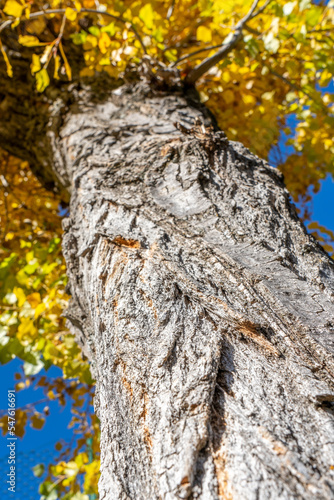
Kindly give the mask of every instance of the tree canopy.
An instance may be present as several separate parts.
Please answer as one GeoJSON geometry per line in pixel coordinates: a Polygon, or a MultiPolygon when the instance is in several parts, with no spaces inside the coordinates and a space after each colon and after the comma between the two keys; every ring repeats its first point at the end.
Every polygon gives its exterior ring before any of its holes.
{"type": "MultiPolygon", "coordinates": [[[[53,88],[64,85],[71,90],[78,82],[87,86],[99,75],[104,73],[118,85],[144,77],[153,81],[159,89],[181,85],[196,86],[201,99],[212,112],[229,139],[239,141],[260,157],[268,159],[284,173],[286,185],[306,221],[313,218],[307,203],[319,189],[321,180],[334,173],[334,97],[331,91],[334,71],[333,50],[334,2],[291,1],[173,0],[119,0],[100,3],[96,0],[48,1],[1,0],[0,46],[1,54],[0,69],[5,67],[6,77],[20,91],[16,62],[18,53],[29,59],[33,93],[51,95],[53,88]]],[[[0,163],[1,198],[0,202],[1,232],[0,296],[2,312],[0,318],[0,363],[7,363],[16,356],[23,360],[24,376],[17,374],[17,389],[21,390],[34,384],[44,388],[46,397],[64,404],[66,398],[73,403],[73,424],[79,424],[76,447],[62,450],[59,463],[51,468],[40,490],[45,498],[85,499],[96,491],[98,475],[98,423],[93,414],[87,419],[86,408],[90,405],[94,387],[88,365],[71,335],[66,330],[62,313],[67,304],[65,267],[61,253],[61,216],[66,216],[66,200],[44,188],[33,175],[27,163],[1,150],[0,163]],[[64,376],[51,380],[39,372],[54,365],[61,369],[64,376]],[[87,439],[92,439],[90,446],[94,456],[87,452],[87,439]]],[[[43,428],[47,412],[41,414],[30,407],[17,410],[17,435],[22,437],[28,424],[37,429],[43,428]]],[[[309,229],[329,253],[333,252],[334,233],[312,221],[309,229]]],[[[5,414],[1,420],[3,432],[8,432],[5,414]]]]}

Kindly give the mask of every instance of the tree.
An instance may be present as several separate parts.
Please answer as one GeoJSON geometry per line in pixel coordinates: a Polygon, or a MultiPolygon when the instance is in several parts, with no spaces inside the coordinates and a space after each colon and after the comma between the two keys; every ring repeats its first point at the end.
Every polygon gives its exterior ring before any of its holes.
{"type": "Polygon", "coordinates": [[[69,201],[69,217],[64,218],[63,252],[66,261],[70,302],[66,312],[69,327],[90,362],[96,385],[95,405],[101,428],[101,458],[100,499],[196,498],[332,498],[334,492],[333,419],[333,262],[299,220],[283,181],[282,170],[295,198],[307,201],[311,184],[317,189],[320,178],[333,171],[333,107],[331,94],[318,88],[328,86],[334,66],[330,63],[333,4],[313,4],[307,0],[296,2],[118,2],[97,7],[89,0],[72,4],[28,4],[7,0],[0,30],[2,42],[0,144],[9,153],[29,161],[30,167],[47,189],[56,191],[64,202],[69,201]],[[281,127],[291,137],[285,121],[292,112],[297,122],[295,136],[288,139],[295,150],[275,169],[233,138],[237,138],[264,158],[278,141],[281,127]]]}

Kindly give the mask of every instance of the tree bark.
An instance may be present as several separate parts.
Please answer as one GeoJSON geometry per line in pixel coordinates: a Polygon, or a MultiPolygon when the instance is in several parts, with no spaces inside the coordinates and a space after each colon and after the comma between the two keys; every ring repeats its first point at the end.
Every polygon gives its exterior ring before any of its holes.
{"type": "Polygon", "coordinates": [[[97,103],[84,92],[64,111],[52,144],[55,175],[71,193],[70,217],[64,220],[64,249],[72,298],[67,314],[69,324],[91,362],[96,384],[95,407],[101,423],[101,477],[99,485],[100,500],[210,499],[334,499],[333,355],[334,351],[334,269],[332,261],[305,229],[297,216],[279,172],[216,129],[207,110],[184,91],[154,93],[145,83],[108,92],[97,103]]]}

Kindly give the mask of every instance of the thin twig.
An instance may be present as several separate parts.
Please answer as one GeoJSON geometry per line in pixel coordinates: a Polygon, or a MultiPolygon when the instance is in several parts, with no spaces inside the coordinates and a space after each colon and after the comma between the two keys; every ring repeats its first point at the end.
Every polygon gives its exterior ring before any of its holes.
{"type": "Polygon", "coordinates": [[[309,33],[321,33],[325,32],[332,31],[334,30],[334,27],[333,26],[329,26],[326,28],[314,29],[309,31],[309,33]]]}
{"type": "Polygon", "coordinates": [[[285,83],[291,87],[293,89],[304,94],[312,100],[314,101],[314,98],[307,92],[301,87],[297,84],[294,83],[282,75],[271,68],[267,66],[266,66],[271,74],[272,74],[283,81],[285,83]]]}
{"type": "Polygon", "coordinates": [[[11,25],[14,21],[14,19],[12,20],[10,19],[5,21],[0,24],[0,32],[6,28],[6,27],[11,25]]]}
{"type": "Polygon", "coordinates": [[[187,83],[193,84],[204,74],[223,59],[238,43],[242,37],[242,31],[245,24],[263,11],[267,6],[271,0],[267,0],[263,6],[256,11],[257,5],[258,7],[259,0],[254,0],[254,1],[249,11],[237,24],[234,29],[232,37],[226,42],[230,35],[226,38],[221,47],[216,53],[211,56],[207,58],[195,67],[188,75],[186,79],[187,83]]]}
{"type": "Polygon", "coordinates": [[[7,188],[9,184],[6,179],[7,172],[8,170],[9,160],[9,156],[10,155],[6,154],[6,158],[4,164],[4,173],[1,177],[1,181],[4,197],[5,219],[5,223],[3,227],[3,236],[1,236],[1,241],[3,242],[7,233],[9,226],[9,214],[8,201],[8,197],[7,199],[8,193],[7,188]]]}
{"type": "Polygon", "coordinates": [[[172,16],[175,5],[175,0],[172,0],[172,3],[168,10],[167,15],[167,19],[168,21],[171,17],[172,16]]]}
{"type": "Polygon", "coordinates": [[[271,73],[278,78],[288,85],[293,89],[304,94],[305,95],[315,103],[323,108],[323,110],[328,111],[326,107],[323,103],[318,100],[315,99],[311,94],[306,91],[300,86],[297,84],[292,82],[288,79],[268,66],[266,66],[268,69],[270,73],[271,73]]]}
{"type": "MultiPolygon", "coordinates": [[[[129,23],[132,30],[139,42],[145,54],[147,53],[145,46],[139,34],[134,26],[131,22],[127,21],[121,17],[111,14],[107,12],[101,12],[94,9],[82,8],[78,14],[83,13],[90,13],[105,16],[113,19],[125,24],[129,23]]],[[[29,19],[25,19],[26,21],[46,15],[55,14],[64,14],[67,9],[45,9],[47,10],[35,12],[30,14],[29,19]]],[[[11,19],[7,20],[0,24],[0,32],[4,30],[5,28],[10,26],[16,19],[11,19]]]]}
{"type": "Polygon", "coordinates": [[[217,44],[219,45],[215,45],[199,49],[195,51],[185,55],[181,57],[176,61],[171,64],[171,68],[175,66],[184,60],[188,59],[200,53],[205,52],[218,48],[222,47],[223,44],[217,44]]]}
{"type": "MultiPolygon", "coordinates": [[[[173,67],[179,63],[202,52],[206,52],[214,49],[219,48],[224,46],[224,41],[223,43],[206,47],[197,50],[181,57],[176,61],[169,66],[173,67]]],[[[251,33],[260,37],[264,34],[259,32],[245,24],[243,25],[244,29],[245,29],[251,33]]],[[[263,11],[263,7],[256,12],[258,12],[263,11]]],[[[272,0],[271,0],[267,2],[266,3],[267,6],[272,0]]],[[[165,49],[168,50],[169,48],[165,49]]],[[[254,16],[255,18],[255,13],[254,16]]]]}
{"type": "MultiPolygon", "coordinates": [[[[31,403],[29,403],[18,408],[15,408],[15,411],[20,410],[29,410],[40,404],[50,402],[50,398],[43,398],[39,400],[31,403]]],[[[0,410],[0,416],[5,415],[7,415],[6,414],[8,410],[0,410]]],[[[60,399],[58,398],[62,395],[58,394],[60,395],[55,395],[55,398],[53,399],[60,399]]]]}
{"type": "Polygon", "coordinates": [[[259,8],[256,12],[254,12],[251,18],[255,18],[256,17],[263,12],[266,8],[272,1],[273,0],[267,0],[263,6],[259,8]]]}

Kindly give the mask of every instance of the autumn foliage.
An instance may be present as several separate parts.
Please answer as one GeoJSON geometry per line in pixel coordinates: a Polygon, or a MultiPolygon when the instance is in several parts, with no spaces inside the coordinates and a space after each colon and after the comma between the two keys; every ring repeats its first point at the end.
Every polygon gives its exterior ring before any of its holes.
{"type": "MultiPolygon", "coordinates": [[[[29,51],[36,93],[47,93],[54,80],[66,84],[71,81],[92,79],[98,73],[105,72],[117,82],[127,81],[135,75],[149,74],[151,78],[163,79],[163,75],[176,69],[181,80],[196,84],[201,99],[210,108],[229,139],[240,141],[259,156],[268,159],[284,173],[288,189],[307,220],[313,219],[307,204],[319,189],[321,180],[334,173],[334,97],[331,91],[334,71],[333,50],[334,2],[291,1],[173,0],[138,1],[52,0],[47,4],[41,1],[1,0],[0,34],[1,64],[6,65],[8,79],[12,78],[15,70],[10,53],[1,41],[2,33],[11,29],[23,51],[29,51]],[[224,57],[202,74],[200,68],[224,48],[224,57]],[[82,60],[78,70],[72,63],[73,53],[82,60]]],[[[7,363],[14,357],[22,358],[25,380],[18,379],[17,388],[21,390],[32,384],[43,386],[47,399],[72,400],[74,422],[79,423],[78,439],[75,448],[63,450],[58,464],[50,468],[49,478],[40,491],[50,500],[57,497],[82,499],[96,491],[98,475],[98,422],[92,414],[87,420],[85,408],[92,402],[93,386],[88,365],[71,335],[67,332],[62,315],[68,298],[65,292],[66,272],[61,253],[61,216],[67,216],[55,195],[45,190],[33,176],[27,164],[3,152],[0,156],[1,199],[0,203],[1,231],[0,297],[2,308],[0,319],[0,362],[7,363]],[[54,365],[62,369],[63,377],[51,382],[40,371],[54,365]],[[92,438],[91,447],[95,456],[88,458],[86,440],[92,438]]],[[[21,409],[18,435],[23,436],[26,424],[41,429],[48,414],[36,414],[33,408],[21,409]]],[[[331,254],[333,249],[334,234],[313,220],[308,228],[331,254]]]]}

